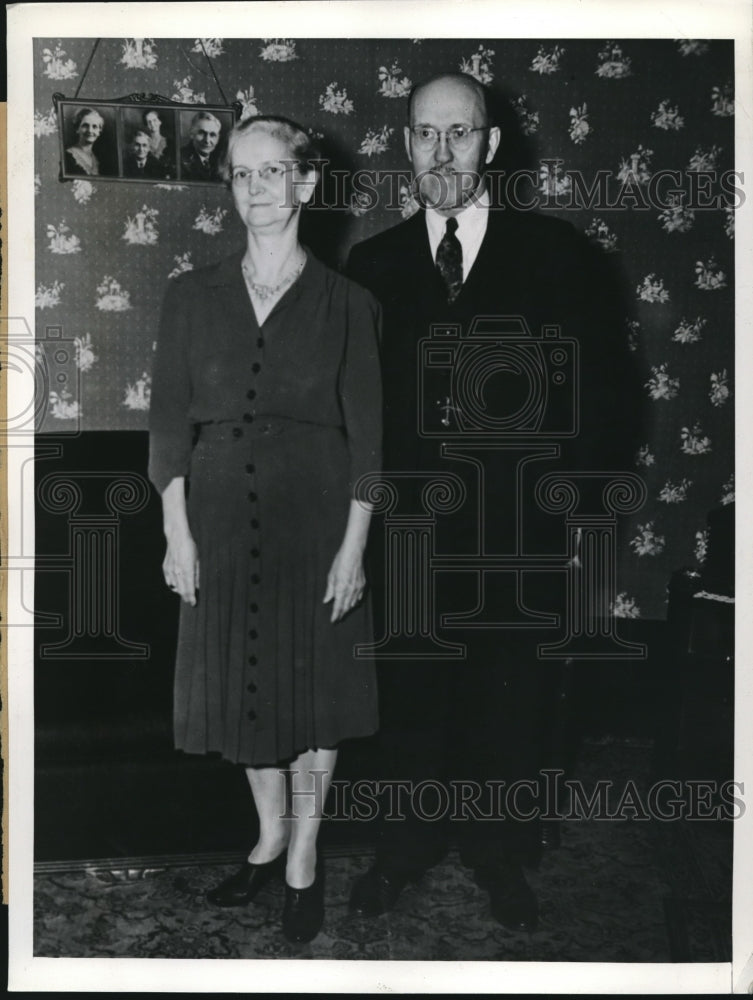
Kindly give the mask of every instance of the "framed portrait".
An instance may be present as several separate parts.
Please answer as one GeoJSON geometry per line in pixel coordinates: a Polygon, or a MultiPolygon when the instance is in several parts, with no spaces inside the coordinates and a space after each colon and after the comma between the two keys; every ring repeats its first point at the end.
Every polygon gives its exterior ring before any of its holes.
{"type": "Polygon", "coordinates": [[[56,111],[60,149],[60,180],[93,179],[190,184],[222,184],[221,166],[230,130],[240,116],[240,106],[237,102],[229,107],[206,105],[182,105],[155,94],[133,94],[113,101],[66,99],[61,93],[53,96],[56,111]]]}

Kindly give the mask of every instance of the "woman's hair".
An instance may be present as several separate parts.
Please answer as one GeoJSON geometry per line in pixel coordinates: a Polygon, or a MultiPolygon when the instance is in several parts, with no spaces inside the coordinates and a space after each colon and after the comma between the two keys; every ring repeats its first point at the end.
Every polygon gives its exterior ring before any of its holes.
{"type": "Polygon", "coordinates": [[[89,107],[79,108],[73,120],[74,128],[77,132],[84,117],[93,114],[99,118],[104,127],[105,122],[103,117],[97,109],[89,107]]]}
{"type": "Polygon", "coordinates": [[[220,166],[220,174],[229,186],[231,180],[233,148],[238,139],[258,129],[286,144],[290,154],[290,159],[297,161],[299,168],[304,175],[317,169],[320,154],[316,143],[303,127],[291,120],[281,116],[267,115],[260,115],[248,118],[236,124],[228,136],[227,147],[220,166]]]}

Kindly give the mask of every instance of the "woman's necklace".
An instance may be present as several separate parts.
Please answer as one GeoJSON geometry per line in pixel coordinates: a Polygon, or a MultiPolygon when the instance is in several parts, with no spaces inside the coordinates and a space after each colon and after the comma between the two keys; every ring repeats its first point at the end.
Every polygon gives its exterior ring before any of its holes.
{"type": "Polygon", "coordinates": [[[283,289],[294,282],[302,271],[306,261],[304,254],[298,264],[275,286],[256,282],[252,279],[245,262],[241,264],[247,286],[252,294],[263,302],[275,296],[283,289]]]}

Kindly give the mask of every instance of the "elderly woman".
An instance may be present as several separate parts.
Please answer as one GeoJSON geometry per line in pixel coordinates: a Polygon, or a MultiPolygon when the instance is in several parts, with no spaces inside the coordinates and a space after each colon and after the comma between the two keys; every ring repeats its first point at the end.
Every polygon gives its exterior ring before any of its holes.
{"type": "Polygon", "coordinates": [[[93,148],[95,144],[102,134],[104,126],[104,120],[101,114],[95,109],[88,107],[82,107],[76,114],[73,121],[74,128],[77,139],[76,143],[65,150],[64,165],[66,174],[96,176],[100,174],[100,161],[93,148]]]}
{"type": "Polygon", "coordinates": [[[272,876],[285,873],[284,933],[290,941],[312,940],[324,920],[322,864],[317,862],[317,834],[341,739],[372,734],[378,726],[373,662],[356,657],[355,648],[370,637],[370,613],[364,595],[363,557],[371,511],[353,497],[358,479],[379,466],[381,399],[377,350],[379,310],[369,293],[322,265],[297,239],[301,207],[312,198],[317,177],[311,140],[299,126],[282,118],[261,115],[238,124],[231,134],[224,168],[246,236],[246,248],[210,267],[185,273],[171,282],[164,305],[153,378],[150,420],[150,476],[162,495],[167,551],[163,566],[166,583],[182,597],[175,683],[175,744],[192,753],[216,752],[244,766],[259,819],[259,837],[241,868],[207,895],[218,906],[246,905],[272,876]]]}

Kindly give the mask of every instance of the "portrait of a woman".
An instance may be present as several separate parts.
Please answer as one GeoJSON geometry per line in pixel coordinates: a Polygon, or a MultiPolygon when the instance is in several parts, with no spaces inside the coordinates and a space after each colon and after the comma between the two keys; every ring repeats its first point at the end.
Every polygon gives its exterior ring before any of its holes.
{"type": "Polygon", "coordinates": [[[98,176],[102,172],[100,158],[95,149],[102,135],[105,123],[103,117],[95,108],[83,107],[78,110],[72,121],[77,142],[65,149],[64,162],[65,173],[84,176],[98,176]]]}
{"type": "Polygon", "coordinates": [[[317,184],[316,151],[306,131],[287,119],[262,115],[239,123],[230,135],[223,171],[245,234],[245,248],[215,264],[171,279],[165,299],[155,361],[150,418],[150,477],[162,496],[167,551],[163,565],[165,582],[182,598],[174,689],[174,745],[189,753],[215,753],[244,767],[259,820],[259,837],[241,868],[207,894],[217,906],[246,906],[272,877],[285,879],[282,931],[290,942],[311,941],[324,920],[324,870],[316,849],[323,803],[333,775],[341,740],[373,734],[378,727],[374,664],[353,654],[356,646],[372,638],[362,559],[372,512],[354,494],[358,479],[380,467],[381,397],[378,351],[379,306],[369,293],[325,266],[299,240],[299,219],[317,184]]]}
{"type": "Polygon", "coordinates": [[[175,170],[173,144],[163,132],[164,124],[157,110],[151,109],[144,113],[143,122],[149,138],[150,150],[151,155],[158,161],[162,170],[162,176],[168,178],[174,176],[175,170]]]}

